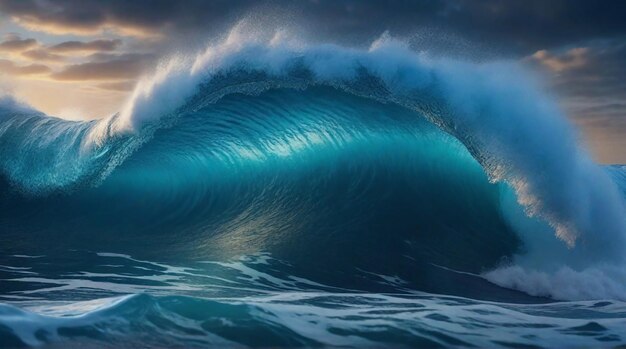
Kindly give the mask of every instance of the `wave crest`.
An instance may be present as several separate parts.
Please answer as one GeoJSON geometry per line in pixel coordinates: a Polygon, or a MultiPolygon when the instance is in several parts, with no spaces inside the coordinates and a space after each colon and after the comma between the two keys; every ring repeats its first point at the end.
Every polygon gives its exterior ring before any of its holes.
{"type": "Polygon", "coordinates": [[[175,114],[182,107],[195,107],[188,101],[201,90],[200,102],[210,102],[231,91],[227,91],[224,79],[240,78],[238,92],[262,82],[279,84],[296,83],[303,86],[320,84],[334,86],[359,95],[401,105],[416,111],[460,140],[483,166],[493,182],[506,182],[516,191],[519,203],[525,207],[529,215],[536,215],[548,221],[559,237],[573,247],[578,237],[598,255],[622,260],[621,250],[625,246],[626,224],[623,201],[615,185],[604,171],[596,165],[578,144],[578,137],[557,107],[523,69],[514,64],[503,62],[476,64],[443,59],[437,60],[412,52],[399,42],[383,35],[366,52],[332,45],[308,46],[281,38],[280,33],[268,38],[246,35],[243,26],[236,26],[224,41],[211,46],[194,60],[177,58],[162,66],[154,77],[141,82],[115,124],[115,130],[140,129],[157,120],[175,114]]]}

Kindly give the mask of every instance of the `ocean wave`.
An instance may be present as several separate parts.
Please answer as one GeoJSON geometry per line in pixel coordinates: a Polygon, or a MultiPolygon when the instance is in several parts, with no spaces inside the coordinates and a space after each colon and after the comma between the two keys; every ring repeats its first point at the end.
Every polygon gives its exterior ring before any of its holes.
{"type": "MultiPolygon", "coordinates": [[[[498,284],[552,297],[626,297],[626,292],[617,286],[610,286],[611,291],[566,294],[553,291],[564,284],[579,288],[581,283],[564,281],[554,284],[524,282],[541,273],[552,276],[564,267],[579,271],[622,266],[626,232],[624,201],[613,175],[593,162],[577,141],[577,135],[558,109],[521,67],[505,62],[479,64],[431,58],[410,51],[402,43],[383,36],[366,51],[326,45],[307,45],[285,38],[283,34],[249,35],[239,25],[224,39],[194,58],[178,57],[163,63],[151,77],[140,82],[121,113],[97,122],[70,122],[47,117],[4,99],[0,108],[0,167],[3,177],[24,195],[48,195],[52,192],[79,192],[79,196],[94,194],[93,186],[105,187],[119,193],[131,187],[152,191],[155,183],[193,184],[193,196],[175,190],[165,198],[179,208],[169,213],[173,220],[215,208],[202,193],[213,195],[223,166],[254,176],[262,171],[248,163],[281,164],[304,157],[297,167],[307,169],[303,164],[338,159],[336,153],[319,149],[352,149],[348,154],[369,154],[373,148],[388,149],[402,147],[416,152],[418,158],[436,155],[460,166],[438,171],[481,195],[443,195],[453,204],[461,202],[456,210],[444,208],[440,217],[475,203],[479,208],[458,220],[467,232],[484,228],[467,222],[488,217],[490,229],[483,229],[486,235],[514,231],[528,250],[514,258],[515,267],[505,266],[486,276],[498,284]],[[184,167],[184,171],[153,171],[144,164],[159,166],[159,160],[173,167],[184,167]],[[307,97],[319,103],[321,95],[328,103],[320,105],[305,104],[307,97]],[[434,140],[433,150],[415,138],[434,140]],[[287,99],[301,99],[295,109],[287,99]],[[193,120],[194,124],[186,129],[179,124],[193,120]],[[441,130],[423,125],[424,118],[441,130]],[[159,143],[169,133],[177,138],[159,143]],[[266,117],[283,113],[297,117],[266,117]],[[504,184],[495,189],[487,182],[504,184]],[[137,168],[133,181],[126,181],[137,168]],[[561,245],[552,234],[565,242],[561,245]],[[541,263],[532,262],[538,255],[541,263]]],[[[221,243],[243,239],[244,245],[258,243],[256,238],[237,236],[242,226],[256,226],[268,231],[257,236],[268,237],[283,224],[296,224],[308,206],[286,187],[292,184],[273,174],[260,181],[265,189],[225,186],[241,199],[221,212],[237,212],[234,219],[217,225],[226,231],[221,243]],[[277,196],[258,206],[264,190],[277,196]]],[[[492,268],[499,258],[509,256],[516,251],[515,243],[507,243],[489,258],[472,268],[492,268]]],[[[624,284],[616,273],[601,272],[595,283],[624,284]]],[[[323,176],[315,178],[306,194],[319,192],[323,176]]],[[[367,176],[356,179],[351,185],[368,187],[367,176]]],[[[462,240],[463,228],[454,229],[456,238],[462,240]]],[[[364,201],[371,202],[377,196],[367,196],[364,201]]],[[[383,161],[394,162],[393,154],[383,161]]],[[[473,250],[471,244],[461,249],[473,250]]]]}

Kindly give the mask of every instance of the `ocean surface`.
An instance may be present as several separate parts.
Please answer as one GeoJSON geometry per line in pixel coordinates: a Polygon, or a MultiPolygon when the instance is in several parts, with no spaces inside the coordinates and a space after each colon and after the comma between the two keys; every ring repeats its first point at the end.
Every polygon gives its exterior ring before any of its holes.
{"type": "Polygon", "coordinates": [[[472,63],[424,56],[385,36],[364,50],[328,45],[294,45],[275,37],[246,36],[236,30],[198,55],[176,57],[159,65],[151,76],[140,82],[126,105],[116,114],[103,120],[76,122],[47,116],[6,96],[0,100],[0,347],[221,347],[614,347],[626,344],[626,166],[595,164],[580,143],[578,134],[540,83],[522,67],[508,62],[472,63]]]}

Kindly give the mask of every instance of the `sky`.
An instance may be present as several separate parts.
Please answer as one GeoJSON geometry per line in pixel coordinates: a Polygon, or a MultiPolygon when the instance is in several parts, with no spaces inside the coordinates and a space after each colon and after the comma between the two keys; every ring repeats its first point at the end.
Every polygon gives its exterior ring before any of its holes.
{"type": "Polygon", "coordinates": [[[552,0],[422,0],[408,1],[336,0],[270,1],[248,0],[132,0],[99,1],[95,0],[0,0],[0,94],[9,94],[50,115],[76,120],[103,118],[117,112],[141,76],[149,73],[162,58],[178,52],[194,53],[199,51],[210,41],[224,34],[236,23],[243,20],[255,23],[261,28],[284,28],[306,41],[332,43],[365,48],[385,32],[408,43],[414,50],[430,54],[480,62],[503,59],[516,61],[540,75],[568,116],[582,131],[581,140],[589,146],[600,163],[626,163],[626,1],[552,0]]]}

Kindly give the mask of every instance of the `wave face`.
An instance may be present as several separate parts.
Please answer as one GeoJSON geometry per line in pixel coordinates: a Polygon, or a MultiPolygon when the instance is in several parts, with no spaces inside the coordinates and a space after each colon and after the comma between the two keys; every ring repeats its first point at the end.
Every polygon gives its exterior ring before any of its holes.
{"type": "Polygon", "coordinates": [[[389,345],[466,346],[578,344],[584,337],[588,346],[614,345],[622,340],[626,278],[624,263],[626,172],[621,166],[605,167],[594,164],[577,143],[577,136],[550,100],[520,68],[508,63],[475,64],[433,59],[412,52],[385,36],[365,52],[336,46],[297,45],[279,35],[250,39],[237,27],[225,39],[194,59],[178,58],[161,65],[151,78],[141,82],[120,114],[96,122],[70,122],[46,116],[8,98],[0,99],[0,273],[4,281],[0,286],[0,346],[26,346],[58,342],[71,346],[97,345],[132,346],[138,343],[180,346],[368,346],[389,345]],[[465,333],[468,328],[480,329],[480,337],[465,333]],[[569,301],[546,305],[550,298],[569,301]]]}

